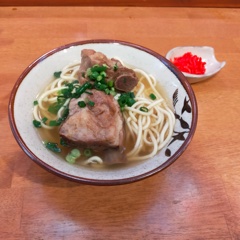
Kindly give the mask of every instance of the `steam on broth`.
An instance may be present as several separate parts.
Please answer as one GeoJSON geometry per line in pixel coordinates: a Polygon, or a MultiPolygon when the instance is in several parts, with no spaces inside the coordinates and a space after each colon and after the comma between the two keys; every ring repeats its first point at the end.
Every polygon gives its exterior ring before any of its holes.
{"type": "MultiPolygon", "coordinates": [[[[134,68],[127,72],[130,76],[130,80],[136,76],[138,82],[127,87],[129,91],[119,90],[115,87],[124,88],[125,78],[120,79],[122,75],[126,76],[126,72],[123,68],[128,69],[122,61],[113,59],[114,64],[98,64],[87,68],[83,75],[82,67],[84,56],[81,61],[77,61],[66,66],[60,72],[55,73],[55,77],[45,89],[40,93],[35,102],[33,111],[34,125],[39,129],[39,133],[46,147],[55,152],[71,163],[78,162],[76,163],[93,166],[94,164],[107,165],[117,163],[124,163],[139,160],[145,160],[154,156],[168,143],[172,135],[175,122],[175,117],[173,112],[168,104],[168,100],[164,96],[164,91],[159,85],[156,79],[142,70],[134,68]],[[99,105],[95,102],[89,100],[96,91],[101,91],[101,93],[109,96],[108,98],[117,103],[117,108],[120,108],[119,114],[123,121],[122,128],[117,132],[120,136],[116,146],[112,145],[107,149],[102,147],[99,149],[94,147],[96,144],[91,147],[84,143],[77,145],[73,140],[61,135],[61,128],[71,116],[72,112],[77,111],[69,109],[70,104],[76,101],[82,112],[91,111],[99,105]],[[102,72],[102,79],[98,80],[91,79],[90,75],[85,76],[94,68],[102,70],[98,73],[98,77],[102,72]],[[108,78],[110,67],[114,75],[118,70],[122,73],[116,77],[121,81],[120,83],[108,78]],[[107,87],[102,89],[96,89],[95,85],[99,83],[107,87]],[[83,87],[90,83],[89,87],[83,87]],[[77,101],[72,99],[76,96],[77,101]],[[123,97],[127,98],[122,102],[123,97]],[[75,94],[80,91],[80,95],[75,94]],[[121,134],[123,135],[121,140],[121,134]]],[[[81,131],[80,127],[77,131],[81,131]]]]}

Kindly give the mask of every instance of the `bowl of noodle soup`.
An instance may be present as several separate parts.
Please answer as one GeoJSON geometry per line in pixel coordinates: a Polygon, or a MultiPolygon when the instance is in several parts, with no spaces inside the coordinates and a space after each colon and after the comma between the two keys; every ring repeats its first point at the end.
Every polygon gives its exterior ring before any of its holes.
{"type": "MultiPolygon", "coordinates": [[[[16,140],[24,152],[36,163],[50,172],[66,179],[83,183],[97,185],[115,185],[129,183],[143,179],[161,171],[175,161],[186,149],[193,137],[197,123],[197,102],[192,88],[182,73],[169,61],[158,53],[144,47],[128,42],[112,40],[89,40],[67,44],[52,50],[41,56],[28,66],[18,79],[12,91],[9,102],[9,117],[11,129],[16,140]],[[120,164],[104,164],[101,154],[92,154],[78,160],[73,164],[65,160],[63,156],[68,150],[64,148],[61,153],[55,153],[46,148],[45,139],[54,142],[58,137],[57,127],[49,126],[44,120],[46,104],[54,103],[57,98],[57,94],[66,88],[66,83],[70,84],[75,89],[82,88],[76,80],[81,60],[80,56],[83,49],[91,49],[104,54],[110,58],[118,59],[122,65],[132,69],[139,80],[137,86],[132,90],[135,101],[131,106],[126,106],[121,113],[124,120],[124,143],[127,161],[120,164]],[[33,121],[41,122],[41,130],[33,126],[33,121]],[[53,78],[53,73],[60,72],[58,77],[53,78]]],[[[65,109],[69,102],[65,101],[55,118],[51,114],[47,117],[55,121],[62,118],[65,109]]],[[[118,100],[120,93],[118,96],[114,95],[115,100],[118,100]]]]}

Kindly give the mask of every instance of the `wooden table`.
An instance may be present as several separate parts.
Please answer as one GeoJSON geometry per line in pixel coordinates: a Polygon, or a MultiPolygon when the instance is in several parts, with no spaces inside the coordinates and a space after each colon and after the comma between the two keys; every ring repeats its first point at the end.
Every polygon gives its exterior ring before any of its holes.
{"type": "Polygon", "coordinates": [[[0,7],[0,91],[0,127],[0,239],[32,239],[36,240],[61,239],[141,239],[172,240],[187,239],[240,239],[240,104],[240,9],[228,8],[150,8],[108,7],[0,7]],[[79,184],[62,179],[45,171],[29,159],[18,146],[11,132],[8,121],[8,100],[14,84],[21,73],[30,63],[44,53],[58,46],[77,41],[96,38],[101,39],[109,38],[133,42],[152,49],[164,55],[173,47],[183,45],[206,45],[214,47],[216,56],[219,61],[225,60],[227,64],[217,75],[206,81],[192,86],[197,98],[199,110],[198,126],[193,141],[181,157],[165,170],[147,179],[128,185],[100,187],[79,184]]]}

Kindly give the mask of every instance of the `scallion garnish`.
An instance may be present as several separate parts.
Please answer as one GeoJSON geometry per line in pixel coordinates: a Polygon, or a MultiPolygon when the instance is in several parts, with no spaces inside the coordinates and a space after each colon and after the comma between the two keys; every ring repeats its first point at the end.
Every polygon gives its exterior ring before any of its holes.
{"type": "Polygon", "coordinates": [[[96,81],[94,85],[95,89],[102,91],[103,91],[109,87],[105,84],[100,82],[98,82],[96,81]]]}
{"type": "Polygon", "coordinates": [[[47,123],[45,122],[49,119],[45,117],[44,117],[40,120],[44,123],[47,123]]]}
{"type": "Polygon", "coordinates": [[[92,107],[96,104],[92,101],[88,101],[87,104],[92,107]]]}
{"type": "Polygon", "coordinates": [[[140,111],[144,112],[148,112],[148,108],[146,107],[140,107],[140,111]]]}
{"type": "Polygon", "coordinates": [[[68,98],[78,98],[88,89],[92,89],[92,84],[89,82],[85,82],[81,87],[79,84],[77,80],[76,79],[76,83],[75,81],[71,83],[68,83],[64,84],[68,87],[66,89],[62,89],[59,94],[58,99],[64,99],[66,100],[68,98]]]}
{"type": "Polygon", "coordinates": [[[114,96],[117,94],[114,88],[108,89],[110,88],[107,88],[104,90],[106,94],[114,96]]]}
{"type": "Polygon", "coordinates": [[[66,161],[71,164],[74,164],[76,160],[77,159],[70,154],[68,154],[65,158],[66,161]]]}
{"type": "Polygon", "coordinates": [[[56,78],[60,78],[60,76],[62,72],[60,71],[58,72],[54,72],[54,77],[56,78]]]}
{"type": "Polygon", "coordinates": [[[76,88],[76,92],[72,94],[72,98],[79,98],[81,95],[82,94],[88,89],[92,89],[92,84],[90,82],[86,82],[80,87],[76,88]]]}
{"type": "Polygon", "coordinates": [[[85,149],[84,151],[84,155],[85,157],[89,157],[92,156],[92,151],[89,149],[85,149]]]}
{"type": "Polygon", "coordinates": [[[33,120],[33,123],[34,127],[39,128],[41,128],[41,122],[36,120],[33,120]]]}
{"type": "Polygon", "coordinates": [[[61,124],[56,121],[57,120],[52,120],[49,122],[49,126],[59,126],[61,124]]]}
{"type": "Polygon", "coordinates": [[[128,105],[126,106],[131,106],[136,102],[135,99],[132,98],[128,98],[126,104],[128,105]]]}
{"type": "Polygon", "coordinates": [[[96,78],[97,81],[101,81],[103,78],[104,77],[100,75],[99,74],[96,78]]]}
{"type": "Polygon", "coordinates": [[[116,71],[118,70],[118,67],[116,62],[114,66],[113,65],[113,70],[116,71]]]}
{"type": "Polygon", "coordinates": [[[127,93],[122,93],[118,99],[119,107],[120,105],[121,110],[124,110],[125,106],[129,106],[130,107],[136,102],[134,98],[135,98],[135,96],[133,92],[129,92],[127,93]]]}
{"type": "Polygon", "coordinates": [[[77,149],[72,149],[71,151],[71,155],[77,158],[80,157],[81,154],[79,150],[77,149]]]}
{"type": "Polygon", "coordinates": [[[115,96],[117,95],[115,94],[117,94],[115,90],[110,90],[110,95],[115,96]]]}
{"type": "Polygon", "coordinates": [[[109,80],[107,83],[108,87],[110,87],[110,88],[114,86],[114,81],[113,80],[109,80]]]}
{"type": "Polygon", "coordinates": [[[86,94],[93,95],[93,93],[88,91],[85,91],[86,94]]]}
{"type": "Polygon", "coordinates": [[[78,105],[80,108],[84,108],[86,105],[87,104],[83,101],[80,101],[79,100],[78,105]]]}
{"type": "Polygon", "coordinates": [[[60,96],[58,96],[57,100],[58,101],[54,103],[49,106],[48,109],[49,112],[56,115],[61,107],[63,106],[66,100],[66,99],[60,96]]]}
{"type": "Polygon", "coordinates": [[[66,159],[66,161],[72,164],[74,164],[77,158],[79,158],[81,156],[81,152],[77,149],[72,149],[70,153],[68,153],[65,159],[66,159]]]}
{"type": "Polygon", "coordinates": [[[61,152],[61,149],[59,148],[57,143],[48,142],[46,143],[45,144],[46,148],[54,152],[59,153],[61,152]]]}
{"type": "Polygon", "coordinates": [[[67,118],[69,114],[69,110],[68,106],[66,106],[63,111],[61,119],[63,121],[67,118]]]}
{"type": "Polygon", "coordinates": [[[60,138],[60,145],[67,147],[69,146],[67,142],[62,138],[60,138]]]}
{"type": "Polygon", "coordinates": [[[86,74],[89,79],[95,81],[95,80],[97,81],[101,81],[101,80],[106,78],[107,74],[106,73],[106,69],[109,67],[105,64],[101,65],[102,66],[98,65],[95,65],[90,68],[87,69],[86,74]]]}
{"type": "Polygon", "coordinates": [[[69,113],[69,109],[67,107],[63,112],[62,117],[61,117],[56,120],[50,120],[49,122],[49,126],[56,127],[56,126],[60,126],[62,122],[66,119],[69,113]]]}
{"type": "Polygon", "coordinates": [[[33,103],[34,106],[38,105],[38,101],[36,99],[33,103]]]}
{"type": "Polygon", "coordinates": [[[156,98],[156,96],[152,93],[148,96],[153,100],[157,99],[156,98]]]}

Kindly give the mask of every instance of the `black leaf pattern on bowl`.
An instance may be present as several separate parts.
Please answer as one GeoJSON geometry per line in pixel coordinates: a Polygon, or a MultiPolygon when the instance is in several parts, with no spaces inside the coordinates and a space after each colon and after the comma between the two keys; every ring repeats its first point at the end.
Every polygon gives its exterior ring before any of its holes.
{"type": "Polygon", "coordinates": [[[191,113],[191,108],[189,104],[189,100],[190,102],[189,98],[188,101],[185,95],[184,104],[182,109],[182,113],[181,111],[182,115],[186,110],[186,112],[191,113]]]}
{"type": "Polygon", "coordinates": [[[180,122],[181,127],[184,129],[189,129],[189,124],[184,120],[183,119],[181,116],[175,113],[176,120],[177,118],[180,122]]]}
{"type": "Polygon", "coordinates": [[[185,97],[182,108],[181,113],[181,115],[178,114],[175,107],[179,100],[178,99],[178,89],[176,89],[172,96],[173,104],[173,105],[175,109],[175,113],[176,121],[177,119],[180,123],[180,125],[183,130],[179,132],[174,131],[172,138],[165,152],[165,156],[170,157],[172,154],[170,149],[169,148],[170,145],[176,141],[183,141],[187,138],[185,138],[185,134],[188,134],[190,129],[190,127],[188,123],[183,119],[183,115],[185,112],[189,113],[193,112],[189,103],[190,100],[185,97]]]}
{"type": "Polygon", "coordinates": [[[172,99],[173,97],[173,103],[174,109],[178,101],[178,89],[176,89],[174,93],[172,99]]]}

